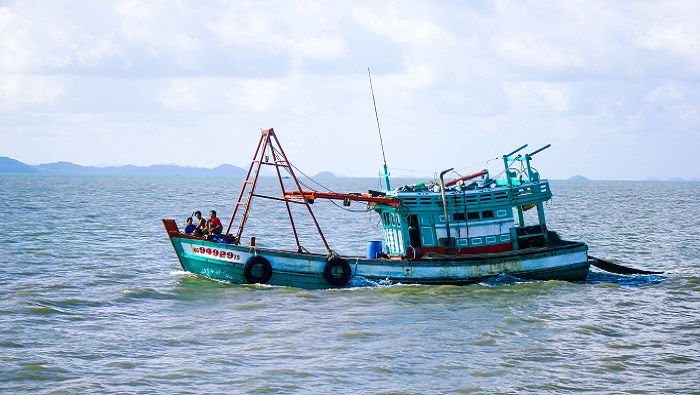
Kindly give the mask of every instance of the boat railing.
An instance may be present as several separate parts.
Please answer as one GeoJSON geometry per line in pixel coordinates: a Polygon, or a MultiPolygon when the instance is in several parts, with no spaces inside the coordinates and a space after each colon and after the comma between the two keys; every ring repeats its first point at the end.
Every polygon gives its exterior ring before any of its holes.
{"type": "Polygon", "coordinates": [[[512,190],[514,203],[519,206],[541,202],[551,199],[552,195],[548,180],[543,180],[535,183],[531,183],[518,187],[514,187],[512,190]]]}

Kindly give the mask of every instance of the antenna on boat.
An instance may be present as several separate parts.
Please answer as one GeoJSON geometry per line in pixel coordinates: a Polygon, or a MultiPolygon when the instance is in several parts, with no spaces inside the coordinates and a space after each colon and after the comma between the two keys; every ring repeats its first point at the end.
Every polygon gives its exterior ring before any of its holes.
{"type": "Polygon", "coordinates": [[[381,147],[382,151],[383,161],[384,162],[383,167],[384,173],[380,174],[381,177],[384,178],[386,191],[390,190],[389,174],[387,165],[383,143],[379,121],[375,98],[372,85],[371,78],[371,73],[368,67],[368,73],[369,79],[372,95],[375,113],[378,129],[381,147]]]}

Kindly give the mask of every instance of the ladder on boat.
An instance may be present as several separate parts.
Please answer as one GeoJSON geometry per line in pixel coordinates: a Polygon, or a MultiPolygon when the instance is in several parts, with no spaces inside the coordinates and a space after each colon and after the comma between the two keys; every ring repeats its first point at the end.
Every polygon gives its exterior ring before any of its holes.
{"type": "Polygon", "coordinates": [[[239,244],[248,215],[253,197],[284,201],[292,229],[298,252],[303,252],[290,207],[290,203],[301,204],[305,205],[316,227],[322,241],[329,254],[332,252],[310,207],[308,199],[295,199],[287,196],[281,171],[286,170],[299,191],[302,189],[286,156],[272,128],[261,131],[261,137],[243,183],[226,232],[228,236],[240,208],[242,210],[234,243],[239,244]],[[254,193],[262,165],[273,166],[278,179],[283,198],[260,195],[254,193]]]}

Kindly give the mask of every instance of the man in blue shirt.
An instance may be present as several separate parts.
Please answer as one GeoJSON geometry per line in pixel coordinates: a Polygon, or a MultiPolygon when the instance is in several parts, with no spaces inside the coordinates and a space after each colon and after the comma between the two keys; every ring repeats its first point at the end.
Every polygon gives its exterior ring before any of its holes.
{"type": "Polygon", "coordinates": [[[193,219],[190,217],[188,217],[187,220],[187,224],[184,231],[185,234],[192,234],[194,231],[196,227],[193,223],[193,219]]]}

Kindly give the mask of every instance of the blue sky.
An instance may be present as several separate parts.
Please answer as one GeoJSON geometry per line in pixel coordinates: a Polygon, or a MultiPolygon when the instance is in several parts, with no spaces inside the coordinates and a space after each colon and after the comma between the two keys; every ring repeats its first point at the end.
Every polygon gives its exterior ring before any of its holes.
{"type": "MultiPolygon", "coordinates": [[[[0,154],[32,164],[67,161],[83,165],[172,163],[210,168],[225,163],[247,167],[262,128],[274,127],[291,162],[308,174],[326,170],[353,176],[374,176],[380,170],[382,159],[367,71],[370,67],[389,168],[393,173],[428,177],[451,166],[469,174],[487,166],[483,163],[529,142],[528,153],[551,142],[553,147],[536,156],[534,166],[547,178],[566,178],[580,173],[590,178],[617,180],[700,176],[694,163],[700,151],[700,1],[694,1],[326,1],[123,1],[107,2],[69,1],[0,1],[0,154]]],[[[498,162],[490,162],[487,167],[498,170],[498,162]]]]}

